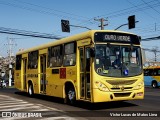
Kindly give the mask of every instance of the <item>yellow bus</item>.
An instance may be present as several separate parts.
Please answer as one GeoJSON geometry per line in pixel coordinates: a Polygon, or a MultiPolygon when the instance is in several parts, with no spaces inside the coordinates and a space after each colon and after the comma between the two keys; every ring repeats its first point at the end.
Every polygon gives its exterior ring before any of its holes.
{"type": "Polygon", "coordinates": [[[140,37],[136,35],[130,33],[118,31],[102,30],[91,30],[86,32],[69,37],[54,41],[40,46],[34,47],[30,49],[19,52],[16,55],[16,62],[14,78],[15,82],[15,87],[20,90],[27,92],[31,96],[34,94],[41,94],[45,95],[58,97],[63,98],[65,102],[72,104],[77,100],[86,101],[93,103],[101,102],[116,101],[124,100],[143,99],[144,97],[144,81],[143,77],[142,56],[140,42],[140,37]],[[117,60],[119,57],[119,61],[117,60]]]}

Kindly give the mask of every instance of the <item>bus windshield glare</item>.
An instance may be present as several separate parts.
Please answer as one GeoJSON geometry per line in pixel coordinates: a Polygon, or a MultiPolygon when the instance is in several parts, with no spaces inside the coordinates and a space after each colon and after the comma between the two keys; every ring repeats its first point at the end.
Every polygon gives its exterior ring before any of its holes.
{"type": "Polygon", "coordinates": [[[114,77],[122,77],[133,76],[141,74],[143,69],[142,68],[141,51],[140,47],[136,46],[126,45],[112,45],[114,44],[107,46],[109,45],[100,44],[96,44],[95,47],[95,68],[96,72],[100,75],[114,77]]]}

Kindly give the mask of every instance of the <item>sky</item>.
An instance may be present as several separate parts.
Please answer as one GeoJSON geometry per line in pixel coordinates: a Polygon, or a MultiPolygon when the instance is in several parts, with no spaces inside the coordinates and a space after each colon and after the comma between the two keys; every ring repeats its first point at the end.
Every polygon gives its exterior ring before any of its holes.
{"type": "MultiPolygon", "coordinates": [[[[113,30],[120,26],[120,25],[128,23],[128,16],[135,15],[137,21],[139,21],[134,29],[128,29],[128,26],[124,26],[119,29],[120,30],[134,33],[142,37],[142,39],[160,36],[160,0],[67,0],[7,0],[0,0],[0,27],[15,29],[36,32],[43,33],[52,34],[59,37],[65,37],[87,31],[88,29],[71,27],[70,33],[66,33],[62,32],[61,27],[61,19],[69,20],[71,25],[75,25],[87,27],[91,29],[100,29],[99,24],[101,23],[93,19],[98,19],[102,18],[106,19],[105,24],[109,24],[104,28],[107,30],[113,30]]],[[[7,56],[9,49],[9,44],[12,44],[12,51],[14,56],[19,49],[25,49],[50,42],[55,40],[51,39],[46,39],[29,37],[0,33],[0,56],[7,56]],[[7,42],[12,39],[11,43],[7,42]]],[[[151,49],[155,48],[160,51],[160,40],[156,40],[152,41],[142,41],[141,43],[143,48],[151,49]]],[[[154,53],[146,51],[146,56],[149,61],[155,60],[154,53]]],[[[157,52],[157,60],[160,61],[160,52],[157,52]]]]}

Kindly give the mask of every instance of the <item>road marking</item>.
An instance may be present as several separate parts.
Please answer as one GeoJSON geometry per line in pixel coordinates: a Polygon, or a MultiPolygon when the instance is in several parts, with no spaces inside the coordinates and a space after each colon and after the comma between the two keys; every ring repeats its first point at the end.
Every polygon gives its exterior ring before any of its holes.
{"type": "Polygon", "coordinates": [[[61,119],[70,120],[78,120],[76,118],[68,117],[63,116],[61,117],[52,117],[40,119],[37,120],[63,120],[61,119]]]}
{"type": "MultiPolygon", "coordinates": [[[[17,104],[17,101],[16,103],[14,102],[7,102],[7,104],[8,105],[17,104]]],[[[0,106],[2,106],[6,105],[6,104],[3,103],[6,103],[6,102],[4,102],[0,104],[0,106]]],[[[28,102],[26,102],[19,102],[19,104],[24,104],[28,102]]]]}
{"type": "Polygon", "coordinates": [[[5,118],[1,118],[0,120],[13,120],[24,119],[21,117],[18,118],[17,116],[16,118],[12,117],[8,118],[9,117],[5,118]]]}
{"type": "Polygon", "coordinates": [[[12,117],[6,117],[0,118],[0,120],[20,120],[18,119],[30,120],[34,119],[35,120],[77,120],[77,118],[71,117],[63,114],[67,113],[61,110],[59,110],[55,108],[50,107],[40,104],[29,103],[29,102],[19,99],[10,97],[11,96],[4,95],[0,95],[0,114],[2,114],[2,112],[19,113],[28,113],[26,114],[33,113],[39,113],[43,115],[41,116],[43,117],[37,117],[39,118],[33,117],[18,117],[20,116],[12,117]],[[42,113],[41,112],[42,110],[42,113]]]}
{"type": "Polygon", "coordinates": [[[42,107],[48,108],[50,110],[62,112],[64,112],[64,111],[54,108],[53,108],[46,106],[45,106],[41,104],[36,104],[42,107]]]}
{"type": "Polygon", "coordinates": [[[20,111],[21,109],[22,113],[24,111],[30,111],[30,109],[36,108],[37,112],[38,111],[41,109],[39,106],[32,106],[26,107],[20,106],[22,107],[9,108],[0,110],[1,111],[14,111],[19,110],[20,111]]]}
{"type": "Polygon", "coordinates": [[[33,106],[35,104],[31,104],[25,103],[27,104],[20,104],[20,106],[18,102],[18,105],[8,105],[8,104],[4,106],[2,106],[0,107],[1,109],[5,108],[16,107],[22,107],[29,106],[33,106]]]}

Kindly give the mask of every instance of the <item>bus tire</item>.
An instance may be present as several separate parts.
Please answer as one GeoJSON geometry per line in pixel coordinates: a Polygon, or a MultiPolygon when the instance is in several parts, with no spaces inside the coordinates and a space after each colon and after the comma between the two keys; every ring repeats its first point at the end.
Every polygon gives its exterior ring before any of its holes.
{"type": "Polygon", "coordinates": [[[76,101],[76,94],[74,88],[69,88],[66,93],[66,103],[72,105],[74,105],[76,101]]]}
{"type": "Polygon", "coordinates": [[[157,82],[155,81],[153,81],[152,84],[152,88],[157,88],[158,86],[157,82]]]}
{"type": "Polygon", "coordinates": [[[34,94],[34,92],[33,85],[31,84],[29,84],[28,89],[28,94],[31,98],[34,94]]]}

